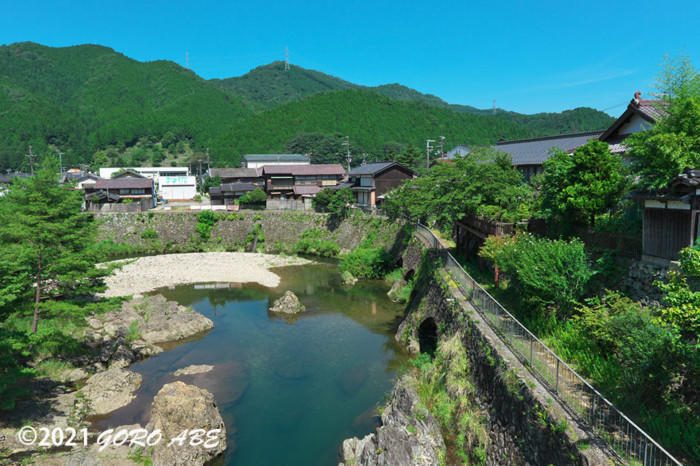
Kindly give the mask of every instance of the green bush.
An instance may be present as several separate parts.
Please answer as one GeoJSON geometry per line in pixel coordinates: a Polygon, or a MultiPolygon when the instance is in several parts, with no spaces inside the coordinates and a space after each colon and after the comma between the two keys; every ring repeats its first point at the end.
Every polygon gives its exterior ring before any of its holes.
{"type": "Polygon", "coordinates": [[[266,202],[267,196],[265,192],[261,188],[257,187],[255,189],[242,196],[241,196],[239,200],[241,204],[262,204],[266,202]]]}
{"type": "Polygon", "coordinates": [[[582,242],[576,238],[569,241],[538,238],[528,234],[518,234],[511,239],[487,240],[482,255],[493,260],[496,266],[510,277],[513,285],[521,294],[521,299],[532,305],[544,315],[549,308],[553,308],[561,315],[569,315],[586,290],[589,281],[595,273],[591,267],[590,260],[582,242]]]}
{"type": "Polygon", "coordinates": [[[147,229],[141,233],[141,238],[147,240],[153,240],[158,238],[158,233],[154,230],[156,229],[147,229]]]}
{"type": "Polygon", "coordinates": [[[358,248],[344,256],[340,263],[340,268],[341,272],[347,271],[356,277],[361,278],[378,279],[383,277],[387,272],[391,262],[391,256],[381,247],[379,248],[358,248]]]}
{"type": "Polygon", "coordinates": [[[197,215],[198,221],[196,228],[196,230],[202,240],[209,240],[212,228],[218,220],[218,216],[214,212],[206,210],[201,212],[197,215]]]}
{"type": "Polygon", "coordinates": [[[293,252],[297,254],[306,254],[315,255],[323,257],[337,257],[340,251],[340,246],[334,241],[327,239],[327,234],[317,229],[308,229],[301,234],[299,239],[293,247],[293,252]]]}

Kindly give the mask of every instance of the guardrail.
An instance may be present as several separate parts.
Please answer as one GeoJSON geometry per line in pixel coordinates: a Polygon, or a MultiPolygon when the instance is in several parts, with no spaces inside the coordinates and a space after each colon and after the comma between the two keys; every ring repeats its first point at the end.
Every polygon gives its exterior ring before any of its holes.
{"type": "Polygon", "coordinates": [[[451,276],[460,286],[461,290],[494,330],[522,361],[574,411],[589,423],[625,462],[646,465],[683,465],[618,409],[516,319],[477,282],[467,273],[459,263],[443,246],[437,237],[425,226],[418,224],[415,231],[433,248],[443,250],[445,261],[444,265],[451,276]]]}

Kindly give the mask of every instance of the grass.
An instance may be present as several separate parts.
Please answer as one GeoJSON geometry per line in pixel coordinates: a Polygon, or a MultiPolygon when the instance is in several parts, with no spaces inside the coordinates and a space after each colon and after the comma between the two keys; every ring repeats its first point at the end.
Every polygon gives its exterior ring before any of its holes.
{"type": "Polygon", "coordinates": [[[455,335],[449,339],[441,341],[433,359],[424,352],[411,361],[413,384],[424,405],[440,425],[447,448],[446,457],[446,464],[464,463],[469,464],[485,464],[486,457],[485,451],[488,434],[486,428],[485,414],[478,408],[475,399],[475,389],[469,378],[470,370],[466,353],[459,336],[455,335]]]}

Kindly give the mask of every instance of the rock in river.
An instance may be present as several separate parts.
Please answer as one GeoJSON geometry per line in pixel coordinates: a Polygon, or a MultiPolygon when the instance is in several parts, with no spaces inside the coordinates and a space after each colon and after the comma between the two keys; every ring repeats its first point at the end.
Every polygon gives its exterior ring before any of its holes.
{"type": "Polygon", "coordinates": [[[305,311],[305,306],[300,302],[298,298],[293,292],[288,290],[284,294],[282,297],[275,301],[270,308],[270,312],[278,313],[295,314],[305,311]]]}
{"type": "Polygon", "coordinates": [[[207,433],[218,428],[219,432],[213,435],[211,442],[217,445],[212,448],[205,448],[205,444],[192,446],[188,438],[181,446],[176,443],[168,447],[168,442],[159,442],[154,448],[152,457],[154,466],[165,465],[202,465],[222,454],[226,449],[226,427],[218,409],[213,395],[206,390],[178,381],[163,386],[154,399],[152,407],[150,422],[147,427],[148,432],[160,428],[164,439],[173,439],[185,430],[203,429],[205,433],[203,440],[207,443],[207,433]]]}
{"type": "Polygon", "coordinates": [[[102,372],[98,373],[88,379],[84,387],[78,391],[85,396],[88,410],[92,414],[100,415],[109,413],[130,403],[135,397],[135,391],[140,387],[142,379],[141,375],[137,373],[119,368],[115,368],[102,372]]]}
{"type": "Polygon", "coordinates": [[[215,366],[203,364],[205,365],[191,365],[184,368],[179,369],[173,372],[173,375],[176,376],[195,375],[210,372],[215,366]]]}
{"type": "Polygon", "coordinates": [[[369,434],[362,439],[354,438],[348,439],[343,442],[341,454],[344,461],[340,464],[361,466],[378,465],[388,466],[399,465],[436,465],[440,463],[438,453],[445,450],[445,444],[438,424],[432,415],[424,408],[416,391],[409,386],[408,379],[404,377],[398,381],[393,390],[391,400],[382,413],[382,426],[377,428],[375,433],[369,434]]]}

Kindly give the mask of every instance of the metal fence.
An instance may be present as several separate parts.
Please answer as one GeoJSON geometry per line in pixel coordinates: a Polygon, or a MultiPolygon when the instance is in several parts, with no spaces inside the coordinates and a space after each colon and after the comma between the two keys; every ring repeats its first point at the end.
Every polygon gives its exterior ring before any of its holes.
{"type": "MultiPolygon", "coordinates": [[[[610,445],[624,462],[635,464],[650,465],[682,465],[678,461],[632,421],[616,408],[604,397],[516,319],[469,275],[452,255],[447,251],[443,251],[445,267],[451,276],[459,285],[462,291],[479,312],[504,341],[538,377],[545,383],[572,409],[590,424],[610,445]]],[[[429,229],[418,224],[415,231],[435,249],[443,249],[441,242],[429,229]]]]}

